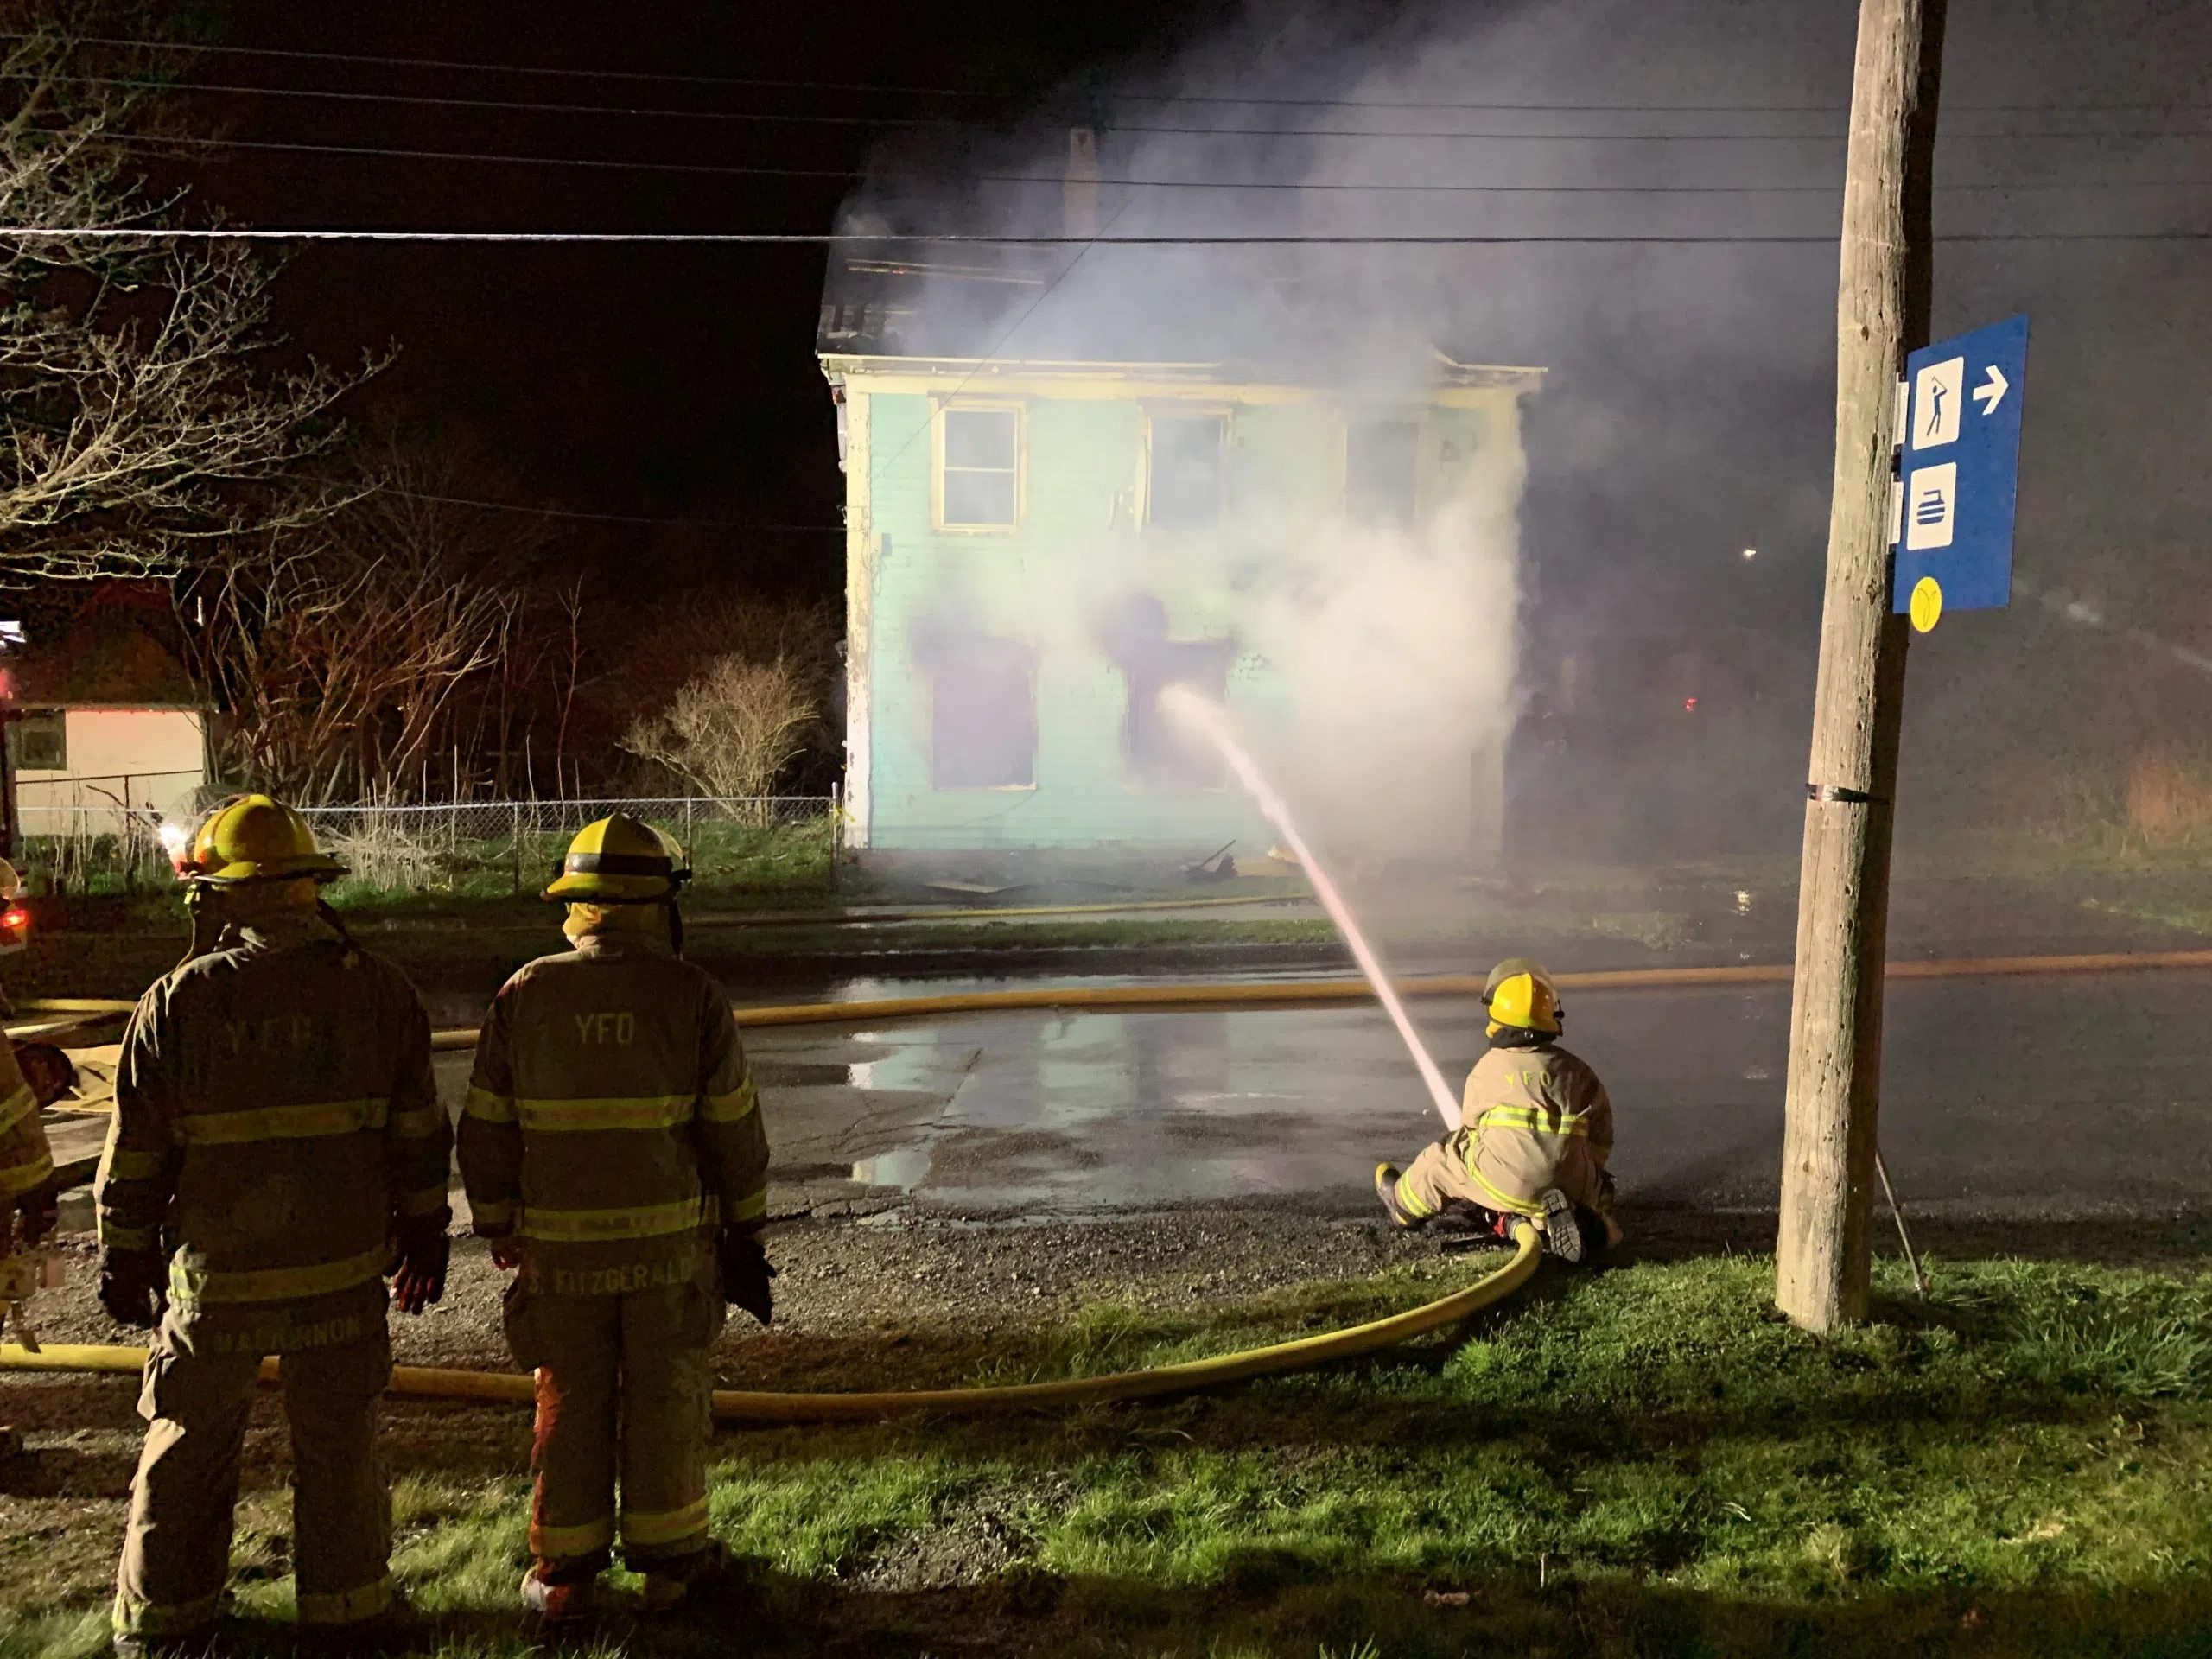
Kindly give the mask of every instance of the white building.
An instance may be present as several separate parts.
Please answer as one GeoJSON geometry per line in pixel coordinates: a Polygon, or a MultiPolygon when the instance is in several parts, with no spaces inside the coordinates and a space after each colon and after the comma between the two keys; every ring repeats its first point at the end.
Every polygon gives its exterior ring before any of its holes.
{"type": "Polygon", "coordinates": [[[18,834],[24,837],[145,835],[156,821],[192,823],[197,794],[211,779],[208,713],[183,668],[157,639],[121,607],[85,616],[62,639],[19,646],[0,662],[0,712],[4,712],[18,834]]]}

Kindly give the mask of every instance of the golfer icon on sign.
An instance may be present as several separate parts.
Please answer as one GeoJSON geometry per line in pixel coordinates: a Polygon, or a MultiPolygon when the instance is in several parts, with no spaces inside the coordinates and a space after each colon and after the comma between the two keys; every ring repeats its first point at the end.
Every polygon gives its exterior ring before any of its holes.
{"type": "Polygon", "coordinates": [[[1928,424],[1924,435],[1927,438],[1935,439],[1943,428],[1943,407],[1949,388],[1940,379],[1931,378],[1929,391],[1930,407],[1928,424]]]}

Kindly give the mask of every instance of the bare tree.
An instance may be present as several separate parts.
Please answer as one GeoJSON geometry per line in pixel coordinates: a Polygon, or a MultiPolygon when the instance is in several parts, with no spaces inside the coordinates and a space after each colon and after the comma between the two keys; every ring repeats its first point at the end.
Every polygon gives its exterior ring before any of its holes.
{"type": "Polygon", "coordinates": [[[195,540],[302,518],[331,505],[299,492],[261,488],[332,442],[334,402],[358,379],[313,364],[293,373],[256,373],[256,358],[267,350],[271,272],[238,245],[184,245],[159,234],[179,202],[148,200],[135,170],[134,148],[164,136],[149,90],[157,67],[144,50],[111,43],[149,26],[137,9],[0,0],[0,578],[76,579],[174,572],[195,540]]]}
{"type": "Polygon", "coordinates": [[[627,751],[671,770],[712,796],[751,798],[768,796],[783,768],[804,751],[804,733],[819,715],[801,670],[780,655],[763,663],[732,653],[721,656],[681,687],[664,713],[636,721],[620,741],[627,751]]]}
{"type": "MultiPolygon", "coordinates": [[[[226,760],[231,770],[302,801],[407,798],[423,792],[428,758],[460,743],[450,720],[466,689],[490,682],[523,648],[517,639],[529,607],[521,574],[541,532],[532,524],[495,520],[448,499],[443,473],[417,454],[393,446],[370,469],[334,486],[353,497],[349,505],[317,521],[229,543],[176,586],[180,620],[194,674],[230,715],[226,760]]],[[[470,741],[473,781],[481,721],[470,741]]]]}

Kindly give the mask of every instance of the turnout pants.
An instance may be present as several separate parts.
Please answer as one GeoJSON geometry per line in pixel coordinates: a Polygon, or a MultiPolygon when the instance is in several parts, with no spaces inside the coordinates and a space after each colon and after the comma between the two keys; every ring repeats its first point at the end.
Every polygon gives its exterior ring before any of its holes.
{"type": "Polygon", "coordinates": [[[1405,1169],[1396,1185],[1397,1198],[1411,1216],[1424,1221],[1451,1207],[1471,1210],[1502,1232],[1510,1224],[1496,1197],[1484,1191],[1467,1166],[1473,1147],[1473,1135],[1463,1129],[1425,1147],[1405,1169]]]}
{"type": "MultiPolygon", "coordinates": [[[[228,1567],[243,1440],[260,1363],[259,1356],[193,1352],[166,1323],[152,1344],[138,1409],[149,1426],[137,1471],[111,1620],[118,1635],[152,1637],[188,1633],[210,1624],[219,1614],[228,1567]]],[[[294,1549],[299,1620],[304,1624],[340,1625],[375,1617],[391,1607],[389,1494],[378,1452],[379,1399],[391,1373],[388,1334],[380,1319],[369,1334],[347,1343],[285,1354],[279,1363],[293,1459],[294,1549]]]]}
{"type": "Polygon", "coordinates": [[[699,1279],[672,1286],[598,1295],[560,1295],[514,1287],[509,1293],[506,1330],[516,1359],[536,1374],[535,1490],[528,1541],[549,1582],[593,1575],[608,1563],[619,1529],[626,1563],[634,1570],[680,1573],[685,1560],[709,1543],[706,1461],[711,1431],[712,1376],[708,1351],[725,1318],[709,1263],[699,1279]]]}

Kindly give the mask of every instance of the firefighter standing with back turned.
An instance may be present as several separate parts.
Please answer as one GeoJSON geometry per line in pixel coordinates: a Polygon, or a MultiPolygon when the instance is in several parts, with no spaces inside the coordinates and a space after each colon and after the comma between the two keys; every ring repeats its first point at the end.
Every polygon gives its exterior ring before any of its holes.
{"type": "Polygon", "coordinates": [[[428,1018],[411,986],[394,966],[352,945],[317,887],[342,873],[290,808],[257,794],[218,807],[177,862],[194,916],[195,953],[144,995],[129,1023],[118,1068],[115,1113],[99,1174],[99,1300],[125,1325],[156,1327],[138,1408],[149,1425],[137,1471],[111,1619],[118,1652],[199,1646],[220,1611],[247,1415],[263,1356],[278,1355],[292,1446],[296,1605],[301,1624],[351,1637],[393,1611],[388,1490],[378,1449],[379,1398],[391,1374],[385,1275],[402,1309],[415,1314],[442,1295],[447,1263],[451,1128],[434,1092],[428,1018]]]}
{"type": "MultiPolygon", "coordinates": [[[[17,1244],[36,1246],[54,1227],[59,1211],[51,1151],[41,1116],[41,1100],[21,1071],[11,1043],[0,1035],[0,1262],[9,1262],[17,1244]]],[[[0,859],[0,904],[12,903],[21,893],[21,881],[12,864],[0,859]]],[[[13,1455],[21,1446],[14,1427],[0,1424],[0,1459],[13,1455]]],[[[20,942],[0,943],[0,952],[22,949],[20,942]]],[[[4,995],[0,994],[0,1012],[9,1012],[4,995]]],[[[10,1304],[0,1300],[0,1313],[7,1313],[10,1304]]]]}
{"type": "Polygon", "coordinates": [[[1614,1140],[1611,1103],[1592,1068],[1559,1045],[1565,1016],[1553,982],[1539,963],[1513,957],[1493,968],[1483,992],[1489,1050],[1471,1071],[1463,1095],[1462,1128],[1424,1149],[1403,1172],[1387,1163],[1376,1169],[1376,1193],[1395,1225],[1416,1229],[1450,1208],[1508,1238],[1517,1218],[1534,1221],[1542,1229],[1547,1252],[1571,1263],[1599,1260],[1620,1240],[1619,1230],[1611,1216],[1613,1180],[1606,1167],[1614,1140]]]}
{"type": "Polygon", "coordinates": [[[709,1537],[705,1460],[712,1427],[709,1349],[733,1301],[767,1323],[772,1273],[757,1236],[765,1214],[768,1147],[728,997],[707,972],[683,960],[677,893],[689,873],[671,837],[620,813],[581,830],[543,898],[568,905],[563,930],[575,948],[524,966],[498,994],[482,1031],[460,1130],[460,1166],[477,1234],[492,1241],[495,1262],[521,1271],[507,1294],[506,1333],[518,1362],[536,1373],[536,1478],[529,1536],[534,1563],[521,1585],[524,1606],[551,1621],[587,1613],[619,1531],[626,1566],[644,1575],[646,1607],[668,1608],[723,1566],[724,1551],[709,1537]]]}

